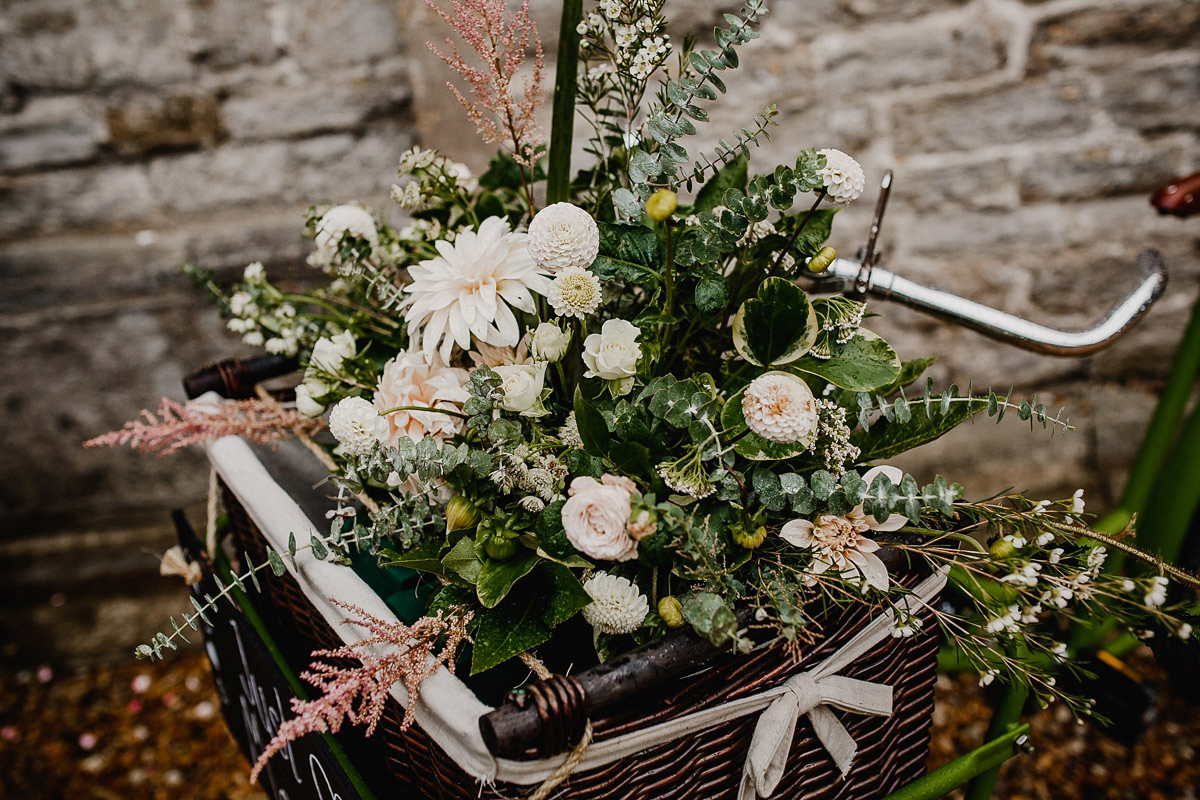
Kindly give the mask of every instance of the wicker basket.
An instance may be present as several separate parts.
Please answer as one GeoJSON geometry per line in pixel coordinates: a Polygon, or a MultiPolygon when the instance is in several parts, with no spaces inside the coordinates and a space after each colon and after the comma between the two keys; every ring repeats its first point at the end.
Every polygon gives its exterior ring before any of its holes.
{"type": "MultiPolygon", "coordinates": [[[[843,776],[804,715],[798,721],[784,773],[772,798],[879,798],[923,775],[928,748],[938,642],[932,634],[906,638],[886,638],[837,674],[892,687],[892,713],[888,716],[843,715],[841,721],[859,747],[851,769],[843,776]]],[[[550,795],[554,798],[611,798],[655,800],[737,798],[757,714],[731,719],[592,769],[584,765],[550,795]]],[[[761,648],[748,656],[720,656],[695,674],[641,694],[634,701],[592,715],[596,745],[657,723],[669,723],[695,712],[757,694],[830,657],[870,621],[867,613],[857,607],[823,623],[828,635],[809,649],[798,664],[779,646],[761,648]]],[[[429,798],[529,797],[535,786],[496,781],[483,787],[417,724],[401,731],[402,707],[393,700],[373,739],[351,754],[355,762],[384,763],[390,779],[388,794],[429,798]]],[[[333,629],[292,574],[263,581],[264,613],[268,627],[296,672],[307,666],[312,649],[340,647],[345,638],[333,629]]],[[[245,492],[238,492],[236,479],[224,487],[224,498],[236,547],[258,562],[266,558],[267,541],[244,506],[245,492]]],[[[900,579],[913,586],[922,576],[911,575],[900,579]]]]}

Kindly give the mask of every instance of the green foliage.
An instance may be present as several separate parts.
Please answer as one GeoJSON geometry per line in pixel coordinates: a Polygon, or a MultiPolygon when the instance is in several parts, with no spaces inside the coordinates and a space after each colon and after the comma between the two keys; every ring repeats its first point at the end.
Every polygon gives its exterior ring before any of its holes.
{"type": "Polygon", "coordinates": [[[776,366],[791,363],[806,353],[815,341],[818,330],[815,312],[805,293],[793,283],[781,278],[768,278],[759,285],[756,297],[746,300],[739,309],[734,320],[732,331],[734,345],[740,355],[751,363],[762,366],[776,366]]]}

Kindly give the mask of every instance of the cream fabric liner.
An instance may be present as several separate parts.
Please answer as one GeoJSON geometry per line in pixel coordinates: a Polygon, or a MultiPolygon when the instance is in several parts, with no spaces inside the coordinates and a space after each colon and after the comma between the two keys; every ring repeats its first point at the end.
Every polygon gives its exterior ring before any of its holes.
{"type": "MultiPolygon", "coordinates": [[[[520,784],[539,784],[564,761],[566,755],[535,761],[518,761],[494,758],[487,749],[478,728],[478,717],[490,711],[464,684],[443,668],[424,683],[415,712],[416,723],[466,772],[482,782],[502,781],[520,784]]],[[[211,463],[273,547],[285,555],[289,535],[294,533],[299,544],[307,543],[316,529],[288,494],[271,477],[245,440],[228,437],[205,444],[211,463]]],[[[397,620],[385,603],[349,569],[315,559],[307,548],[297,553],[295,567],[287,556],[283,559],[311,602],[329,624],[350,643],[355,640],[353,627],[342,623],[346,613],[328,599],[333,596],[390,623],[397,620]]],[[[778,688],[590,745],[576,771],[584,771],[633,755],[649,747],[693,733],[726,721],[762,711],[788,689],[778,688]]],[[[924,598],[933,597],[946,578],[939,573],[916,590],[924,598]]],[[[396,684],[390,691],[396,700],[407,707],[408,697],[402,686],[396,684]]],[[[889,634],[887,626],[871,626],[881,640],[889,634]]],[[[857,647],[870,646],[860,638],[857,647]]]]}

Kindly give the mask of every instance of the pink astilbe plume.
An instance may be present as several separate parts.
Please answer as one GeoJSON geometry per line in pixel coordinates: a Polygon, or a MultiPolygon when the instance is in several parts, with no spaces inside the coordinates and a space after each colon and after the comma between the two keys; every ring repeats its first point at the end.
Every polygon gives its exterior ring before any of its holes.
{"type": "Polygon", "coordinates": [[[464,108],[485,142],[492,144],[511,138],[514,158],[526,166],[531,166],[535,140],[541,139],[542,133],[535,120],[535,111],[543,95],[543,51],[536,26],[530,17],[528,0],[523,1],[518,11],[509,13],[503,0],[450,0],[452,13],[445,11],[432,0],[426,0],[427,5],[441,17],[479,56],[482,67],[471,66],[460,54],[452,40],[446,38],[447,52],[427,43],[430,49],[464,78],[474,99],[469,99],[453,83],[446,83],[464,108]],[[512,83],[525,58],[525,53],[532,39],[534,50],[533,73],[524,80],[523,95],[519,100],[514,96],[512,83]],[[497,119],[486,117],[486,112],[497,119]]]}
{"type": "Polygon", "coordinates": [[[467,627],[472,615],[467,613],[423,617],[411,626],[387,623],[354,606],[332,601],[356,615],[344,621],[366,629],[374,636],[337,649],[313,651],[311,669],[299,676],[322,691],[322,697],[308,701],[292,698],[291,704],[295,717],[282,723],[274,737],[259,757],[251,774],[251,782],[255,781],[269,758],[303,735],[316,732],[338,732],[345,720],[366,726],[366,735],[371,735],[383,714],[391,685],[402,681],[409,697],[402,722],[402,730],[411,724],[421,683],[442,665],[451,662],[459,645],[468,638],[467,627]],[[318,659],[356,659],[360,664],[352,667],[338,667],[318,659]],[[391,645],[381,657],[370,651],[371,647],[380,644],[391,645]]]}
{"type": "Polygon", "coordinates": [[[307,418],[296,411],[281,408],[277,403],[256,399],[234,401],[202,406],[188,406],[163,397],[156,415],[144,409],[140,418],[127,422],[122,429],[93,438],[83,443],[84,447],[128,445],[136,451],[163,456],[193,444],[230,435],[242,436],[258,443],[272,443],[303,434],[312,434],[323,426],[322,420],[307,418]]]}

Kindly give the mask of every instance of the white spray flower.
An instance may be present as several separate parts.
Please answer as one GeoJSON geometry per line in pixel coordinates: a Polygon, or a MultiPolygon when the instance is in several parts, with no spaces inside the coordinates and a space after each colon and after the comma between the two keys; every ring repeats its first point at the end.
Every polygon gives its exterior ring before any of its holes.
{"type": "Polygon", "coordinates": [[[599,232],[597,224],[589,213],[569,203],[561,202],[547,206],[535,215],[528,228],[528,252],[540,269],[555,273],[570,267],[589,267],[596,258],[599,247],[599,232]]]}
{"type": "Polygon", "coordinates": [[[584,589],[592,598],[592,603],[582,609],[583,617],[599,632],[610,634],[630,633],[638,628],[648,614],[649,606],[647,597],[630,580],[600,571],[584,583],[584,589]]]}
{"type": "Polygon", "coordinates": [[[834,202],[845,205],[851,203],[861,195],[865,185],[865,175],[862,168],[856,160],[843,152],[835,149],[823,149],[818,152],[826,157],[826,166],[818,171],[829,198],[834,202]]]}
{"type": "Polygon", "coordinates": [[[360,206],[346,204],[335,206],[328,210],[316,224],[316,228],[314,260],[318,266],[329,264],[337,254],[338,246],[344,234],[348,233],[354,236],[368,240],[373,247],[378,240],[375,222],[371,214],[360,206]]]}

